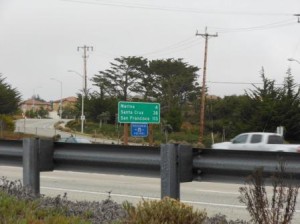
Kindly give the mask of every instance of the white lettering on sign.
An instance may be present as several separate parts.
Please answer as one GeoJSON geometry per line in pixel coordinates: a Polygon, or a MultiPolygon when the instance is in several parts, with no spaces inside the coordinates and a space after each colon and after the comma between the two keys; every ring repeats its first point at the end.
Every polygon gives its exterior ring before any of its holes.
{"type": "Polygon", "coordinates": [[[137,115],[143,115],[144,114],[143,111],[134,111],[134,114],[137,115]]]}
{"type": "Polygon", "coordinates": [[[128,120],[128,116],[121,116],[121,119],[124,120],[128,120]]]}
{"type": "Polygon", "coordinates": [[[121,112],[120,110],[121,114],[128,115],[132,115],[134,113],[131,111],[121,110],[121,112]]]}
{"type": "Polygon", "coordinates": [[[129,116],[129,118],[130,120],[138,122],[139,120],[139,122],[143,121],[145,121],[143,122],[150,121],[150,118],[146,117],[141,117],[129,116]]]}
{"type": "Polygon", "coordinates": [[[135,109],[135,105],[131,105],[125,104],[127,105],[121,104],[121,108],[128,109],[135,109]]]}
{"type": "Polygon", "coordinates": [[[124,102],[120,101],[118,104],[118,121],[121,123],[159,123],[160,121],[160,105],[157,103],[132,102],[124,102]]]}

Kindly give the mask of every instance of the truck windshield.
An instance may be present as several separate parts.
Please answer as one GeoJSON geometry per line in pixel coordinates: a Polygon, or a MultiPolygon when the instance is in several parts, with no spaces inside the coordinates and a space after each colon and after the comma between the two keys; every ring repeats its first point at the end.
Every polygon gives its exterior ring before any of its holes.
{"type": "Polygon", "coordinates": [[[246,143],[248,135],[240,135],[238,136],[232,140],[233,145],[234,144],[237,144],[246,143]]]}

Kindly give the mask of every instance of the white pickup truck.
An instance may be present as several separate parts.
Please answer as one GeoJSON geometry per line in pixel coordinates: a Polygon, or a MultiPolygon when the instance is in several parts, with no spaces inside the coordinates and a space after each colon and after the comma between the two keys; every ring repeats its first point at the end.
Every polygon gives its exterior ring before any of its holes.
{"type": "Polygon", "coordinates": [[[278,134],[274,133],[260,132],[253,132],[251,133],[243,133],[239,135],[234,138],[229,142],[216,143],[212,145],[213,150],[214,149],[220,149],[237,150],[260,151],[266,151],[287,152],[295,152],[300,153],[300,145],[288,144],[284,144],[284,141],[282,136],[278,134]]]}

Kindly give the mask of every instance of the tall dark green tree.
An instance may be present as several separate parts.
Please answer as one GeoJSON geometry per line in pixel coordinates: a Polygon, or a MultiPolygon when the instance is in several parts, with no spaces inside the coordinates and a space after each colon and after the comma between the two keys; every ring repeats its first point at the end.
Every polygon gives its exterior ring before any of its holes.
{"type": "Polygon", "coordinates": [[[2,77],[1,73],[0,75],[0,114],[10,114],[16,112],[18,108],[18,106],[21,100],[21,96],[17,89],[12,87],[11,86],[10,84],[6,83],[6,78],[2,77]]]}
{"type": "Polygon", "coordinates": [[[281,92],[281,88],[275,85],[275,81],[270,79],[266,78],[265,73],[262,67],[261,75],[263,86],[259,87],[254,85],[254,89],[247,91],[247,96],[252,100],[250,101],[252,108],[252,112],[251,119],[248,120],[252,127],[252,131],[269,131],[274,132],[279,124],[276,122],[276,118],[278,115],[278,111],[275,109],[280,106],[281,102],[280,101],[282,96],[281,92]]]}
{"type": "Polygon", "coordinates": [[[151,99],[155,99],[157,98],[158,86],[157,79],[154,73],[151,69],[149,63],[150,63],[147,59],[141,58],[140,57],[140,62],[138,67],[137,68],[139,71],[139,77],[136,81],[135,85],[131,89],[131,91],[137,95],[141,96],[144,101],[148,101],[151,99]]]}
{"type": "Polygon", "coordinates": [[[199,69],[197,67],[189,65],[180,59],[168,59],[164,60],[154,60],[150,62],[150,69],[152,73],[156,77],[157,91],[156,96],[159,101],[170,111],[174,107],[180,107],[182,103],[186,101],[190,93],[194,91],[196,83],[196,79],[197,75],[196,73],[199,69]]]}
{"type": "Polygon", "coordinates": [[[276,120],[276,125],[285,127],[285,140],[300,140],[300,115],[299,111],[300,105],[300,90],[299,85],[296,84],[292,75],[290,69],[287,71],[287,75],[284,80],[284,84],[282,88],[280,100],[278,104],[276,109],[277,113],[276,120]]]}
{"type": "Polygon", "coordinates": [[[99,92],[95,91],[93,94],[95,95],[96,94],[102,99],[104,99],[104,97],[114,97],[116,95],[115,91],[111,91],[111,82],[110,84],[109,79],[105,78],[103,74],[100,73],[99,75],[95,75],[91,80],[94,84],[93,85],[98,87],[99,88],[99,92]]]}
{"type": "Polygon", "coordinates": [[[94,85],[100,87],[100,95],[104,95],[104,91],[108,93],[112,96],[116,97],[121,100],[127,100],[130,92],[135,90],[137,85],[138,85],[137,81],[141,78],[142,67],[144,64],[143,58],[139,57],[121,57],[119,58],[114,58],[115,62],[111,63],[111,68],[103,71],[99,71],[100,75],[95,75],[95,77],[91,80],[94,81],[94,85]]]}
{"type": "MultiPolygon", "coordinates": [[[[99,87],[99,91],[98,96],[103,99],[105,95],[122,100],[127,100],[129,96],[137,95],[142,97],[146,101],[153,99],[161,103],[161,111],[165,118],[173,116],[170,114],[177,110],[180,119],[172,119],[180,122],[183,105],[187,103],[191,99],[196,97],[195,93],[199,88],[196,82],[196,73],[199,69],[184,62],[180,59],[155,60],[151,61],[141,57],[122,57],[120,58],[116,58],[114,63],[111,63],[111,68],[104,71],[99,71],[100,75],[95,75],[92,79],[94,85],[99,87]]],[[[172,124],[176,127],[180,127],[180,124],[172,124]]],[[[98,94],[94,94],[94,98],[98,94]]]]}
{"type": "Polygon", "coordinates": [[[183,108],[187,105],[188,101],[193,95],[197,88],[197,84],[196,79],[197,75],[196,73],[199,69],[186,63],[181,59],[167,59],[165,60],[154,60],[149,63],[149,68],[155,79],[155,97],[161,104],[163,116],[172,127],[174,131],[178,131],[181,125],[183,114],[183,108]],[[170,119],[175,117],[175,115],[176,119],[170,119]]]}
{"type": "MultiPolygon", "coordinates": [[[[117,98],[113,97],[108,97],[101,99],[98,94],[99,93],[95,92],[90,94],[88,98],[86,98],[85,103],[86,112],[85,114],[87,118],[87,119],[92,120],[95,122],[99,122],[99,115],[106,112],[109,112],[110,117],[107,119],[109,123],[114,123],[115,121],[115,116],[117,113],[117,105],[118,101],[117,98]]],[[[77,107],[80,108],[80,102],[77,107]]]]}
{"type": "MultiPolygon", "coordinates": [[[[212,113],[214,132],[222,132],[222,128],[227,130],[227,134],[231,137],[242,132],[257,131],[266,131],[275,132],[278,126],[283,126],[285,129],[285,139],[291,141],[300,141],[300,116],[299,112],[300,104],[300,91],[299,87],[295,82],[289,69],[282,85],[276,85],[275,81],[267,78],[263,69],[262,70],[261,74],[262,82],[262,86],[253,85],[254,89],[247,90],[245,96],[227,96],[222,99],[214,100],[211,102],[207,102],[212,104],[212,113]]],[[[207,129],[211,128],[210,120],[207,124],[207,129]]],[[[208,116],[207,119],[211,119],[208,116]]]]}
{"type": "Polygon", "coordinates": [[[207,100],[206,115],[206,130],[212,131],[216,133],[226,133],[224,137],[227,139],[229,139],[242,132],[250,131],[253,126],[249,127],[248,119],[250,119],[252,112],[251,102],[248,96],[244,95],[233,95],[231,96],[225,96],[224,98],[212,99],[207,100]]]}

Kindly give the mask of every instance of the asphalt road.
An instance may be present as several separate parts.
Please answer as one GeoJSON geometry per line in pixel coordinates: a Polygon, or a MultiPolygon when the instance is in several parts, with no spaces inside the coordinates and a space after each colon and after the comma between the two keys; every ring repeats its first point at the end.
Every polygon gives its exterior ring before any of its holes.
{"type": "Polygon", "coordinates": [[[15,132],[19,132],[37,135],[38,136],[48,137],[52,137],[58,134],[62,137],[60,138],[65,138],[70,137],[71,134],[77,137],[84,138],[93,141],[93,142],[109,144],[120,144],[121,142],[117,140],[105,138],[94,138],[84,134],[63,132],[55,129],[54,126],[58,121],[62,121],[65,122],[61,125],[68,123],[69,119],[61,119],[63,120],[57,119],[30,119],[26,118],[28,119],[20,119],[16,121],[16,125],[15,132]]]}
{"type": "MultiPolygon", "coordinates": [[[[142,198],[147,199],[160,199],[160,178],[150,178],[131,176],[90,173],[63,171],[56,171],[52,172],[41,172],[41,193],[50,196],[62,195],[66,192],[69,200],[80,200],[97,201],[105,199],[110,195],[113,200],[121,203],[126,200],[135,204],[139,202],[142,198]]],[[[233,184],[206,182],[195,182],[185,183],[181,184],[181,201],[190,204],[195,208],[200,209],[205,209],[209,215],[220,213],[224,214],[231,219],[243,219],[248,220],[249,216],[244,206],[238,200],[239,193],[238,192],[240,185],[233,184]]],[[[10,166],[0,166],[0,176],[5,176],[11,180],[22,179],[22,168],[10,166]]],[[[300,223],[300,206],[298,202],[293,224],[300,223]]],[[[272,190],[268,188],[268,193],[272,190]]]]}

